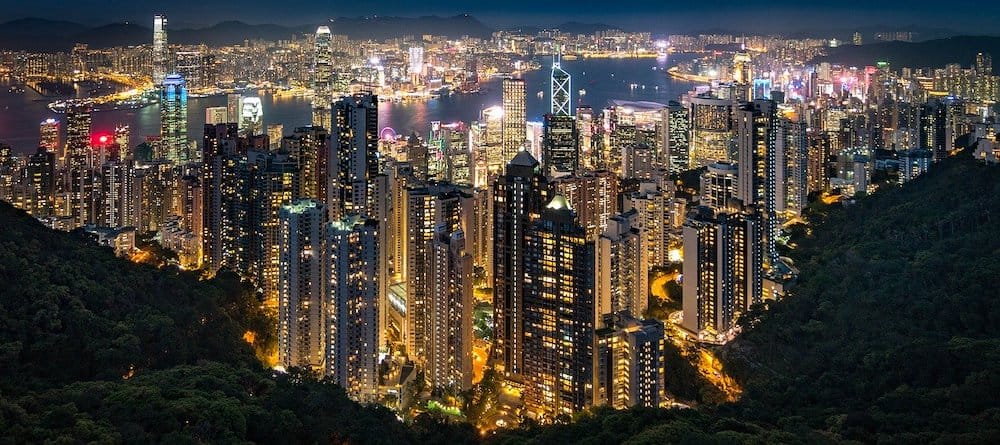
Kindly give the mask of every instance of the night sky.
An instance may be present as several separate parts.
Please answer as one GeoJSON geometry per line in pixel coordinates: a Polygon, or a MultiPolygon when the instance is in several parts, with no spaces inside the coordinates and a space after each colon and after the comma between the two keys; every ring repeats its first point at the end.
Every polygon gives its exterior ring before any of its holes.
{"type": "Polygon", "coordinates": [[[810,0],[765,2],[752,0],[636,0],[625,2],[602,0],[511,0],[503,1],[465,0],[378,1],[264,0],[54,0],[47,2],[15,0],[0,0],[0,22],[30,16],[97,24],[127,20],[145,21],[155,12],[165,12],[174,25],[180,27],[208,25],[225,20],[241,20],[252,23],[307,24],[338,16],[385,15],[402,16],[472,14],[490,26],[549,25],[570,21],[611,24],[631,30],[691,31],[723,28],[738,31],[800,31],[818,28],[835,29],[878,25],[939,27],[968,33],[1000,34],[1000,1],[895,0],[879,1],[845,0],[821,2],[810,0]]]}

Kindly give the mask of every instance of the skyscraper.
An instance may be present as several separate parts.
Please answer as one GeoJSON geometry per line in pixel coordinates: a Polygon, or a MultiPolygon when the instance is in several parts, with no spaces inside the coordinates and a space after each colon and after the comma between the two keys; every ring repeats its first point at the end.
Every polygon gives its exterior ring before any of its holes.
{"type": "Polygon", "coordinates": [[[40,142],[39,146],[44,148],[51,153],[58,153],[60,146],[60,121],[52,118],[49,118],[41,122],[40,127],[40,142]]]}
{"type": "Polygon", "coordinates": [[[723,342],[739,316],[753,304],[760,302],[762,297],[763,253],[760,242],[760,222],[755,214],[738,212],[713,214],[712,210],[701,206],[683,227],[683,248],[684,254],[683,279],[683,316],[682,327],[706,340],[723,342]]]}
{"type": "Polygon", "coordinates": [[[592,401],[593,338],[595,325],[594,287],[594,245],[586,240],[585,231],[576,221],[575,214],[561,195],[555,195],[542,211],[541,216],[526,230],[524,245],[524,284],[523,307],[523,372],[526,382],[524,396],[526,408],[540,418],[553,418],[560,415],[571,415],[586,408],[592,401]]]}
{"type": "Polygon", "coordinates": [[[330,377],[347,391],[355,400],[374,401],[378,387],[379,315],[379,264],[378,221],[350,216],[327,225],[322,251],[324,256],[323,265],[322,299],[324,324],[324,374],[330,377]]]}
{"type": "Polygon", "coordinates": [[[689,141],[690,131],[690,122],[688,113],[688,109],[684,107],[677,102],[671,101],[668,106],[667,113],[667,159],[660,161],[667,161],[667,166],[671,172],[679,172],[689,169],[689,156],[690,146],[689,141]]]}
{"type": "Polygon", "coordinates": [[[410,78],[412,83],[417,84],[421,83],[422,75],[423,77],[424,57],[424,48],[419,46],[414,46],[409,48],[408,53],[408,69],[410,78]]]}
{"type": "Polygon", "coordinates": [[[565,175],[575,173],[580,168],[579,157],[579,136],[574,117],[570,115],[550,113],[544,116],[543,125],[542,158],[543,172],[548,175],[565,175]]]}
{"type": "Polygon", "coordinates": [[[576,213],[579,221],[586,231],[588,240],[594,240],[603,233],[607,226],[609,218],[618,213],[620,184],[617,176],[612,172],[605,170],[599,170],[576,175],[559,177],[551,181],[555,191],[564,196],[576,213]]]}
{"type": "Polygon", "coordinates": [[[764,267],[768,269],[778,261],[776,246],[776,239],[779,229],[777,218],[777,201],[779,196],[778,167],[778,146],[777,141],[780,130],[776,102],[766,99],[759,99],[742,106],[735,112],[739,175],[737,194],[743,205],[756,208],[761,218],[762,229],[760,233],[764,254],[764,267]]]}
{"type": "Polygon", "coordinates": [[[332,83],[332,40],[331,31],[328,26],[319,26],[316,31],[315,38],[312,70],[314,95],[312,105],[312,125],[329,130],[331,126],[331,121],[332,83]]]}
{"type": "Polygon", "coordinates": [[[528,152],[520,151],[509,163],[504,174],[496,180],[493,186],[493,261],[495,340],[493,357],[506,375],[518,376],[524,372],[524,338],[523,327],[524,323],[525,261],[525,240],[530,224],[538,218],[549,193],[547,181],[538,169],[539,164],[528,152]]]}
{"type": "Polygon", "coordinates": [[[323,239],[326,233],[327,212],[321,203],[305,200],[282,208],[280,212],[280,252],[278,316],[278,363],[286,368],[297,367],[320,371],[327,352],[324,347],[324,313],[323,309],[325,282],[323,239]]]}
{"type": "Polygon", "coordinates": [[[648,275],[649,271],[647,239],[640,229],[637,210],[633,209],[609,219],[607,229],[596,241],[596,280],[595,314],[598,318],[606,314],[622,311],[638,314],[644,313],[648,305],[648,275]]]}
{"type": "Polygon", "coordinates": [[[553,58],[552,68],[550,78],[550,98],[551,102],[550,107],[550,114],[558,116],[572,116],[571,97],[572,86],[570,74],[561,68],[561,55],[553,58]]]}
{"type": "Polygon", "coordinates": [[[185,163],[191,160],[190,147],[187,136],[187,89],[185,79],[178,74],[169,74],[162,82],[162,88],[160,92],[161,132],[161,144],[162,158],[178,164],[185,163]]]}
{"type": "Polygon", "coordinates": [[[260,97],[243,97],[240,102],[240,113],[239,128],[241,136],[254,136],[264,134],[264,130],[263,109],[260,97]]]}
{"type": "Polygon", "coordinates": [[[357,215],[374,217],[374,181],[379,172],[378,131],[378,100],[375,95],[368,93],[360,93],[339,99],[333,106],[333,128],[331,132],[331,153],[332,157],[326,178],[330,186],[326,201],[330,207],[331,216],[335,219],[348,215],[357,215]]]}
{"type": "Polygon", "coordinates": [[[663,323],[657,320],[638,320],[627,312],[603,315],[601,325],[595,333],[597,340],[594,372],[595,404],[607,405],[617,409],[623,409],[635,406],[658,407],[663,400],[664,390],[665,362],[661,351],[665,340],[663,323]]]}
{"type": "Polygon", "coordinates": [[[152,59],[153,62],[152,73],[153,84],[158,86],[162,84],[168,74],[171,70],[169,65],[170,61],[167,37],[167,19],[165,15],[154,15],[153,32],[152,59]]]}
{"type": "Polygon", "coordinates": [[[95,216],[92,203],[94,188],[90,137],[92,117],[90,108],[85,106],[78,106],[68,109],[67,114],[67,138],[65,160],[68,170],[69,212],[76,226],[82,226],[92,221],[95,216]]]}
{"type": "Polygon", "coordinates": [[[701,194],[699,198],[700,204],[716,211],[724,211],[732,205],[732,201],[738,199],[738,193],[737,189],[739,173],[738,165],[730,162],[721,161],[709,165],[700,178],[700,190],[701,194]]]}
{"type": "Polygon", "coordinates": [[[689,168],[695,168],[719,161],[731,160],[731,146],[733,135],[732,110],[732,101],[710,97],[699,96],[691,98],[690,124],[691,136],[689,143],[689,168]]]}
{"type": "Polygon", "coordinates": [[[320,126],[297,127],[292,135],[281,139],[282,148],[297,164],[300,177],[300,185],[299,196],[304,199],[311,199],[322,200],[326,198],[327,188],[326,172],[328,167],[329,132],[320,126]]]}
{"type": "Polygon", "coordinates": [[[407,187],[406,262],[406,314],[408,331],[405,335],[408,353],[424,366],[428,381],[435,386],[455,386],[466,389],[471,385],[472,309],[472,258],[466,247],[465,229],[470,225],[472,197],[455,186],[432,183],[407,187]]]}
{"type": "Polygon", "coordinates": [[[517,152],[523,149],[526,139],[527,132],[526,111],[526,87],[524,79],[512,78],[505,78],[502,82],[502,97],[503,119],[502,142],[502,159],[504,163],[508,162],[513,159],[517,152]]]}

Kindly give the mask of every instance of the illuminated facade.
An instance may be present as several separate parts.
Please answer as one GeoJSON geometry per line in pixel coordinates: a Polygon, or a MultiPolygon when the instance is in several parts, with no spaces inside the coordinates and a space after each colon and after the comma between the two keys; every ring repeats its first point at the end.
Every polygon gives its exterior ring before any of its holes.
{"type": "Polygon", "coordinates": [[[645,245],[648,253],[647,258],[649,267],[667,265],[667,253],[668,229],[670,221],[670,214],[669,197],[653,183],[644,182],[639,185],[639,190],[626,196],[624,209],[635,209],[637,213],[636,225],[646,239],[645,245]]]}
{"type": "Polygon", "coordinates": [[[596,319],[604,315],[624,311],[637,314],[644,313],[648,305],[647,297],[649,292],[648,277],[649,272],[647,239],[638,227],[638,214],[636,209],[609,218],[607,230],[596,240],[596,319]]]}
{"type": "Polygon", "coordinates": [[[539,216],[549,193],[549,185],[539,170],[539,164],[528,152],[522,151],[508,164],[504,174],[496,180],[493,186],[493,265],[495,338],[493,356],[498,366],[508,376],[520,376],[524,371],[524,297],[526,284],[525,279],[525,241],[529,227],[539,216]]]}
{"type": "Polygon", "coordinates": [[[526,101],[526,87],[524,79],[506,78],[502,82],[502,141],[501,162],[506,163],[513,159],[516,154],[523,149],[527,138],[526,101]]]}
{"type": "Polygon", "coordinates": [[[541,216],[526,230],[524,245],[523,346],[523,373],[526,383],[524,395],[525,406],[530,415],[547,420],[562,415],[571,416],[589,406],[593,399],[593,356],[595,320],[594,287],[594,244],[586,240],[586,231],[576,221],[576,216],[565,199],[558,194],[543,209],[541,216]]]}
{"type": "Polygon", "coordinates": [[[733,206],[733,200],[739,199],[737,190],[739,173],[738,164],[724,161],[710,164],[700,178],[700,205],[708,207],[716,211],[723,211],[733,206]]]}
{"type": "Polygon", "coordinates": [[[323,277],[322,290],[324,374],[344,388],[353,399],[364,401],[375,401],[378,387],[379,313],[379,261],[378,222],[374,220],[364,220],[358,217],[348,217],[325,226],[326,234],[322,242],[323,262],[323,277]]]}
{"type": "Polygon", "coordinates": [[[658,408],[665,400],[665,363],[663,353],[665,339],[663,323],[657,320],[638,320],[627,312],[612,313],[602,317],[602,325],[595,333],[597,345],[595,353],[594,403],[607,405],[617,409],[622,409],[638,406],[658,408]]]}
{"type": "Polygon", "coordinates": [[[573,112],[571,104],[571,98],[572,86],[570,74],[561,68],[561,56],[557,56],[553,60],[550,78],[550,98],[551,102],[550,107],[550,114],[557,116],[572,116],[573,112]]]}
{"type": "Polygon", "coordinates": [[[209,107],[205,108],[205,121],[206,125],[210,125],[225,124],[230,122],[228,114],[228,107],[209,107]]]}
{"type": "Polygon", "coordinates": [[[286,368],[297,367],[318,371],[323,369],[323,362],[327,352],[324,347],[324,290],[325,279],[323,243],[327,218],[327,213],[323,205],[314,201],[302,201],[282,208],[280,212],[279,249],[280,253],[278,313],[278,364],[286,368]]]}
{"type": "Polygon", "coordinates": [[[332,37],[330,28],[326,26],[319,26],[316,31],[313,53],[312,80],[313,93],[312,110],[312,126],[330,130],[332,125],[331,116],[332,91],[333,86],[332,57],[332,37]]]}
{"type": "Polygon", "coordinates": [[[170,71],[171,71],[169,49],[167,38],[167,18],[163,15],[154,15],[152,55],[153,65],[152,77],[154,85],[161,85],[170,71]]]}
{"type": "Polygon", "coordinates": [[[688,109],[675,102],[671,102],[668,106],[667,129],[667,154],[666,165],[671,172],[678,172],[688,170],[690,165],[689,158],[690,145],[689,141],[690,133],[690,122],[688,109]]]}
{"type": "Polygon", "coordinates": [[[281,142],[282,147],[297,164],[300,177],[300,189],[298,193],[302,199],[313,199],[322,200],[326,198],[328,186],[326,176],[329,160],[328,148],[329,136],[328,131],[320,126],[297,127],[291,136],[283,138],[281,142]]]}
{"type": "Polygon", "coordinates": [[[732,108],[732,101],[710,97],[697,96],[690,99],[690,120],[691,138],[689,142],[689,168],[695,168],[708,165],[714,162],[731,160],[731,147],[733,135],[732,108]]]}
{"type": "Polygon", "coordinates": [[[185,79],[178,74],[170,74],[163,80],[160,95],[161,133],[161,148],[162,158],[178,164],[185,163],[191,160],[190,147],[187,136],[187,88],[185,79]]]}
{"type": "Polygon", "coordinates": [[[263,109],[260,97],[243,97],[240,102],[239,121],[240,136],[254,136],[264,134],[264,130],[263,109]]]}
{"type": "Polygon", "coordinates": [[[708,341],[725,341],[739,316],[752,305],[761,301],[762,293],[763,250],[760,241],[761,222],[756,215],[745,213],[720,213],[713,215],[712,210],[701,206],[683,227],[683,248],[684,254],[683,279],[683,316],[682,327],[708,341]]]}
{"type": "Polygon", "coordinates": [[[404,336],[409,356],[424,365],[428,381],[435,386],[454,386],[465,389],[471,385],[472,309],[472,256],[466,249],[465,228],[469,227],[473,201],[471,196],[455,186],[434,183],[406,187],[406,210],[406,321],[407,331],[404,336]]]}
{"type": "Polygon", "coordinates": [[[61,145],[60,143],[61,137],[60,127],[61,129],[60,121],[50,118],[41,122],[40,127],[40,142],[39,146],[44,148],[48,151],[54,153],[59,153],[61,145]]]}
{"type": "Polygon", "coordinates": [[[378,98],[371,94],[360,93],[340,99],[333,105],[333,128],[331,132],[331,153],[333,157],[329,162],[326,179],[330,186],[326,200],[334,219],[347,215],[359,215],[367,217],[374,217],[374,183],[376,176],[380,173],[378,145],[378,98]]]}
{"type": "Polygon", "coordinates": [[[548,175],[554,176],[572,174],[578,171],[580,166],[579,137],[578,129],[573,116],[565,114],[555,114],[551,113],[545,115],[543,121],[542,154],[542,161],[543,171],[548,175]]]}
{"type": "Polygon", "coordinates": [[[565,197],[575,211],[580,222],[585,228],[588,240],[594,240],[607,228],[609,218],[617,213],[619,192],[620,188],[618,177],[610,171],[604,170],[600,170],[577,175],[560,177],[551,181],[556,191],[565,197]]]}
{"type": "Polygon", "coordinates": [[[769,269],[778,262],[776,244],[779,227],[777,217],[779,193],[779,175],[784,169],[783,156],[779,156],[779,146],[778,141],[781,131],[776,102],[766,99],[759,99],[741,106],[735,113],[737,129],[736,136],[739,158],[739,169],[737,195],[743,205],[756,208],[761,218],[762,229],[760,233],[764,254],[764,267],[769,269]]]}

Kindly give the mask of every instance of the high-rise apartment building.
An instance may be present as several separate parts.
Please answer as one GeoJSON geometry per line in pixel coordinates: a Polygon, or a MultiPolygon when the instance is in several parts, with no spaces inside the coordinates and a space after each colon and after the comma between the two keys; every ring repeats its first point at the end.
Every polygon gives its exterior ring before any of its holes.
{"type": "Polygon", "coordinates": [[[551,182],[557,192],[564,196],[576,213],[580,224],[584,226],[589,240],[593,240],[603,233],[608,224],[608,220],[618,212],[618,200],[620,189],[618,177],[613,173],[607,170],[599,170],[576,175],[555,178],[551,182]]]}
{"type": "Polygon", "coordinates": [[[324,262],[323,240],[326,235],[327,212],[321,203],[307,200],[283,207],[280,212],[279,249],[280,255],[278,313],[278,363],[285,368],[296,367],[319,371],[323,369],[324,359],[327,353],[324,342],[325,327],[324,322],[325,281],[327,277],[324,262]]]}
{"type": "Polygon", "coordinates": [[[524,373],[524,338],[525,246],[528,228],[539,216],[549,193],[549,185],[540,171],[538,162],[527,151],[520,151],[508,164],[503,175],[496,180],[493,186],[493,263],[495,339],[493,357],[507,376],[518,376],[524,373]]]}
{"type": "Polygon", "coordinates": [[[713,214],[712,210],[701,206],[683,227],[684,258],[683,275],[683,316],[682,327],[708,341],[724,341],[728,332],[733,328],[738,317],[753,304],[760,302],[762,297],[763,251],[760,241],[761,222],[755,214],[738,212],[713,214]]]}
{"type": "Polygon", "coordinates": [[[556,194],[543,210],[539,218],[526,230],[524,238],[523,309],[517,316],[523,317],[523,373],[526,384],[524,395],[526,409],[540,418],[552,418],[563,415],[571,416],[592,404],[593,355],[595,322],[594,293],[594,244],[586,240],[586,231],[576,221],[576,217],[565,198],[556,194]]]}
{"type": "Polygon", "coordinates": [[[636,406],[651,407],[659,407],[665,399],[664,385],[665,365],[663,351],[665,339],[663,323],[657,320],[639,320],[626,311],[602,316],[601,325],[595,333],[597,346],[594,354],[595,358],[594,372],[595,404],[607,405],[617,409],[624,409],[636,406]]]}
{"type": "Polygon", "coordinates": [[[607,230],[596,240],[596,305],[595,320],[606,314],[624,311],[636,314],[643,314],[647,309],[649,292],[648,277],[649,272],[647,240],[638,225],[638,212],[634,209],[609,218],[607,230]]]}
{"type": "Polygon", "coordinates": [[[376,176],[380,173],[378,143],[378,98],[366,92],[342,98],[333,105],[333,128],[331,132],[331,157],[326,179],[330,186],[326,198],[332,217],[336,219],[346,215],[358,215],[374,217],[374,183],[376,176]]]}

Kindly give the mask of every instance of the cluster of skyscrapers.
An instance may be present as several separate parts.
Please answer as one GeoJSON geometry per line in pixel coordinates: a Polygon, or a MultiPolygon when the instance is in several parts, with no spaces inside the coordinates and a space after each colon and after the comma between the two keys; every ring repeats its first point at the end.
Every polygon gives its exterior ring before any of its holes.
{"type": "MultiPolygon", "coordinates": [[[[65,143],[57,119],[41,122],[38,152],[20,160],[0,145],[0,194],[57,229],[84,227],[124,254],[133,253],[135,234],[155,233],[163,246],[177,253],[179,267],[215,272],[230,268],[251,283],[277,318],[277,366],[305,368],[339,383],[357,400],[379,401],[419,375],[432,387],[468,390],[483,366],[494,367],[521,396],[528,416],[550,420],[594,406],[659,406],[667,404],[664,355],[668,334],[676,329],[695,341],[725,342],[738,330],[737,320],[754,304],[781,297],[795,270],[779,253],[783,225],[795,220],[814,194],[870,191],[875,170],[895,168],[900,182],[912,180],[954,149],[958,135],[973,133],[983,154],[995,157],[998,125],[969,113],[996,99],[986,89],[993,64],[982,54],[971,74],[956,71],[946,87],[964,91],[963,97],[928,95],[884,66],[855,70],[820,65],[806,86],[773,85],[770,77],[754,74],[765,63],[746,51],[735,52],[726,77],[668,104],[614,100],[599,110],[573,100],[572,78],[556,48],[551,67],[550,109],[535,133],[527,121],[525,80],[511,76],[500,80],[501,104],[483,110],[477,122],[433,123],[426,135],[399,135],[378,125],[379,96],[368,91],[336,95],[331,27],[318,27],[309,59],[312,121],[287,133],[281,124],[265,125],[261,99],[230,94],[227,106],[206,108],[206,123],[196,143],[188,133],[188,81],[167,44],[166,17],[155,16],[151,58],[161,114],[161,134],[134,145],[126,126],[108,134],[93,134],[91,109],[76,106],[67,111],[65,143]],[[665,271],[681,261],[682,312],[677,327],[649,317],[651,270],[665,271]],[[476,304],[492,305],[493,336],[477,340],[472,325],[476,304]],[[697,184],[677,182],[677,174],[701,168],[697,184]],[[473,351],[477,341],[488,341],[489,356],[477,363],[473,351]],[[849,79],[864,72],[863,87],[849,79]]],[[[428,68],[422,46],[408,48],[408,74],[418,83],[428,68]]]]}

